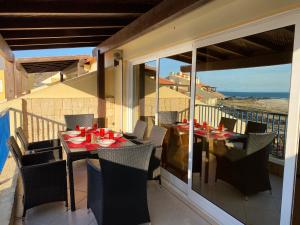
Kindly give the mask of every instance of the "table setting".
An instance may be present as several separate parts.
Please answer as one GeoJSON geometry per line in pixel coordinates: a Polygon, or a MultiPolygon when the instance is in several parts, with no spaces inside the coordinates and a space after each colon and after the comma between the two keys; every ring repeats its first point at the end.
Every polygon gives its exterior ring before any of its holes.
{"type": "Polygon", "coordinates": [[[81,127],[77,124],[75,130],[67,131],[62,134],[63,138],[67,145],[71,150],[85,150],[90,151],[95,150],[102,147],[107,147],[114,148],[121,147],[121,143],[127,142],[128,140],[124,138],[121,132],[115,132],[108,128],[98,128],[96,123],[93,127],[81,127]]]}

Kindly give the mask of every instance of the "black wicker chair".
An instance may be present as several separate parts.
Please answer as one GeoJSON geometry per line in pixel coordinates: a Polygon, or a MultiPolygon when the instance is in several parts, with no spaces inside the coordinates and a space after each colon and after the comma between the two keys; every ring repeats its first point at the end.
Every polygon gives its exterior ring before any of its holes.
{"type": "Polygon", "coordinates": [[[245,135],[240,137],[234,137],[233,139],[229,139],[227,142],[227,147],[234,148],[244,149],[247,146],[248,136],[249,133],[265,133],[267,130],[267,124],[263,123],[254,122],[252,121],[248,121],[245,130],[245,135]]]}
{"type": "Polygon", "coordinates": [[[150,218],[148,210],[147,199],[147,175],[150,158],[153,146],[152,144],[145,144],[128,147],[116,148],[107,148],[99,150],[98,153],[100,163],[96,166],[89,159],[87,164],[88,178],[88,187],[87,206],[94,214],[97,221],[98,225],[115,225],[126,224],[135,225],[150,222],[150,218]]]}
{"type": "Polygon", "coordinates": [[[220,123],[218,124],[223,124],[224,127],[228,129],[226,130],[233,132],[234,130],[235,125],[236,123],[236,119],[227,118],[225,117],[221,117],[220,123]]]}
{"type": "Polygon", "coordinates": [[[258,192],[267,190],[271,190],[271,186],[269,178],[268,167],[268,160],[269,154],[272,149],[272,144],[275,136],[274,133],[249,133],[246,149],[228,149],[226,154],[223,156],[216,156],[217,162],[216,179],[220,179],[225,181],[229,183],[235,187],[247,196],[258,192]]]}
{"type": "Polygon", "coordinates": [[[245,134],[254,133],[265,133],[267,129],[267,124],[263,123],[254,122],[252,121],[248,121],[246,126],[245,133],[245,134]]]}
{"type": "Polygon", "coordinates": [[[91,127],[93,126],[94,118],[94,114],[77,114],[73,115],[64,115],[65,121],[66,126],[67,130],[75,130],[77,124],[78,125],[82,127],[91,127]]]}
{"type": "Polygon", "coordinates": [[[175,124],[178,120],[178,112],[176,111],[163,111],[159,112],[159,124],[165,124],[163,125],[170,124],[175,124]]]}
{"type": "Polygon", "coordinates": [[[44,141],[33,142],[29,143],[27,138],[22,128],[20,127],[19,126],[16,130],[16,135],[19,139],[25,151],[41,152],[46,151],[54,150],[53,153],[52,159],[62,159],[62,147],[59,139],[44,140],[44,141]]]}
{"type": "Polygon", "coordinates": [[[23,201],[24,206],[23,213],[23,217],[27,216],[26,215],[26,211],[29,209],[42,204],[47,203],[59,201],[65,201],[67,207],[67,186],[66,161],[64,160],[53,161],[49,161],[49,157],[52,155],[52,151],[47,151],[35,153],[33,154],[23,155],[14,137],[11,136],[7,142],[9,149],[13,156],[15,160],[21,175],[24,192],[23,201]]]}
{"type": "Polygon", "coordinates": [[[147,123],[144,121],[140,120],[139,119],[136,123],[133,133],[124,133],[124,137],[126,137],[128,139],[136,139],[143,140],[143,138],[144,138],[147,126],[147,123]]]}

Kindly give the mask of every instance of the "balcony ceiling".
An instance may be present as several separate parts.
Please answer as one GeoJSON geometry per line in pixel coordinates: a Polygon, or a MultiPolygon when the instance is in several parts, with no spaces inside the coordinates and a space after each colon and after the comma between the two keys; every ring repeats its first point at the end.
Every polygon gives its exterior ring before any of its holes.
{"type": "Polygon", "coordinates": [[[74,56],[67,56],[49,57],[29,58],[21,58],[17,59],[17,67],[21,66],[25,69],[27,73],[36,73],[51,72],[62,71],[71,65],[82,60],[86,60],[90,57],[87,55],[78,55],[74,56]]]}
{"type": "Polygon", "coordinates": [[[59,48],[82,47],[93,47],[98,45],[105,40],[160,3],[163,0],[69,0],[0,0],[0,33],[12,50],[23,50],[42,49],[59,48]]]}
{"type": "MultiPolygon", "coordinates": [[[[294,26],[289,26],[249,36],[236,39],[221,43],[219,43],[197,49],[197,71],[221,70],[226,69],[232,69],[253,67],[277,65],[282,64],[287,64],[292,62],[294,38],[294,26]]],[[[192,53],[188,52],[173,56],[170,57],[170,58],[191,64],[192,60],[192,53]]],[[[180,67],[182,72],[190,72],[192,66],[188,65],[180,67]]]]}

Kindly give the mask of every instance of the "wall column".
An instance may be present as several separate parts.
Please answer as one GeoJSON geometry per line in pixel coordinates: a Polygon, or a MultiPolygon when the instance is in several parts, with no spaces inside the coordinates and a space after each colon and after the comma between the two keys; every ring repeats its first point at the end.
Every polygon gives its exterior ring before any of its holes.
{"type": "Polygon", "coordinates": [[[105,127],[107,123],[106,122],[106,109],[105,90],[105,55],[98,50],[97,53],[97,83],[98,103],[98,126],[101,127],[105,127]]]}

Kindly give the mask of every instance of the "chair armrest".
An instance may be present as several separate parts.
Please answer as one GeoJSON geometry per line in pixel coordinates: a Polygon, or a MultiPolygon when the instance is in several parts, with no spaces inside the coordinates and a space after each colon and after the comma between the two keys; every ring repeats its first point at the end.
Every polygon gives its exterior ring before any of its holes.
{"type": "Polygon", "coordinates": [[[62,145],[61,144],[59,139],[53,139],[51,140],[46,140],[42,141],[34,142],[29,143],[28,148],[28,150],[38,149],[51,148],[56,149],[54,148],[58,148],[62,145]]]}
{"type": "Polygon", "coordinates": [[[129,133],[124,133],[123,136],[128,139],[136,139],[138,138],[134,135],[129,133]]]}
{"type": "Polygon", "coordinates": [[[46,163],[53,159],[53,152],[51,151],[45,151],[43,152],[39,152],[26,155],[23,155],[22,158],[22,165],[25,166],[33,165],[37,164],[46,163]]]}

